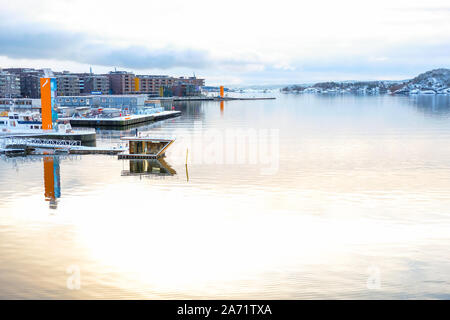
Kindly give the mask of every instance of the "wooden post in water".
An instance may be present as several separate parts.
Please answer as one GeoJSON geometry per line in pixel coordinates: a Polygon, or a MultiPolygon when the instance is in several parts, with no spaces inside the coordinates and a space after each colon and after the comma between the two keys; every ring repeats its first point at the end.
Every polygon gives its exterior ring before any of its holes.
{"type": "Polygon", "coordinates": [[[189,182],[188,168],[187,164],[188,160],[188,149],[187,147],[186,156],[186,160],[185,164],[186,174],[187,182],[189,182]]]}

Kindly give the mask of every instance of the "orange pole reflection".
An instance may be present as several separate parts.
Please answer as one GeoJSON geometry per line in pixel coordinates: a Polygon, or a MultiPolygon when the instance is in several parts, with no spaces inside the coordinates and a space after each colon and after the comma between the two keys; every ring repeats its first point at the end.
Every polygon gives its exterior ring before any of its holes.
{"type": "Polygon", "coordinates": [[[55,199],[54,176],[54,162],[53,157],[44,157],[44,179],[45,195],[46,201],[50,201],[55,199]]]}
{"type": "Polygon", "coordinates": [[[51,156],[47,156],[43,158],[44,168],[44,190],[45,200],[50,202],[50,209],[57,209],[57,200],[60,196],[60,184],[59,159],[51,156]]]}

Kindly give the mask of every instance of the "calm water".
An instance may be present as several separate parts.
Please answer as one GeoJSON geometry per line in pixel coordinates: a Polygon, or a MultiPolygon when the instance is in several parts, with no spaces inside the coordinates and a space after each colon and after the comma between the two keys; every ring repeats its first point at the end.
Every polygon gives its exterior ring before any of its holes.
{"type": "MultiPolygon", "coordinates": [[[[218,102],[188,103],[176,105],[184,113],[181,117],[139,128],[153,133],[178,136],[162,164],[123,161],[111,156],[93,156],[0,158],[0,298],[278,298],[297,299],[320,298],[450,298],[450,97],[428,97],[278,95],[277,100],[225,102],[222,111],[218,102]],[[257,137],[238,153],[248,157],[242,161],[223,161],[214,146],[229,148],[225,132],[255,132],[257,137]],[[259,152],[252,163],[250,154],[256,144],[259,152]],[[185,166],[187,147],[189,163],[185,166]]],[[[131,131],[100,131],[98,144],[115,145],[131,131]]]]}

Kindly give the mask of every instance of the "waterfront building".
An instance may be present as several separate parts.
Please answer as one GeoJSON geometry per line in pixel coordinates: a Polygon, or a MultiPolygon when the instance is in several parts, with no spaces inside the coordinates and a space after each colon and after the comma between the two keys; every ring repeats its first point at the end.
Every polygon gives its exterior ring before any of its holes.
{"type": "Polygon", "coordinates": [[[9,110],[12,108],[15,110],[19,109],[22,110],[26,110],[41,109],[41,100],[39,99],[23,98],[0,98],[0,110],[9,110]]]}
{"type": "Polygon", "coordinates": [[[200,87],[196,85],[187,83],[180,82],[172,86],[172,95],[174,96],[183,97],[187,97],[198,96],[201,94],[200,87]]]}
{"type": "Polygon", "coordinates": [[[174,83],[178,83],[189,84],[198,87],[203,87],[205,84],[205,79],[201,79],[194,76],[192,77],[184,77],[174,78],[174,83]]]}
{"type": "Polygon", "coordinates": [[[144,93],[155,97],[160,95],[160,91],[162,87],[172,85],[173,83],[173,78],[166,75],[137,75],[136,77],[139,85],[137,89],[138,89],[140,93],[144,93]]]}
{"type": "Polygon", "coordinates": [[[204,84],[205,80],[194,77],[187,78],[183,77],[177,78],[164,75],[137,75],[136,77],[138,80],[140,93],[145,93],[152,97],[161,96],[193,96],[200,95],[200,89],[204,84]]]}
{"type": "Polygon", "coordinates": [[[96,93],[105,95],[110,93],[110,84],[109,79],[107,76],[103,75],[87,75],[82,78],[84,82],[84,86],[82,91],[80,92],[87,94],[91,94],[95,92],[96,93]]]}
{"type": "Polygon", "coordinates": [[[63,107],[76,108],[80,107],[99,108],[115,108],[132,112],[145,107],[149,96],[145,95],[134,94],[132,95],[86,95],[70,96],[62,97],[60,96],[56,98],[56,103],[58,107],[63,107]]]}
{"type": "Polygon", "coordinates": [[[113,71],[108,74],[78,73],[72,73],[68,71],[57,72],[53,72],[49,69],[17,68],[2,69],[0,80],[0,96],[16,97],[33,98],[40,98],[40,79],[44,77],[55,77],[57,80],[57,96],[74,96],[96,94],[109,95],[107,94],[120,95],[145,94],[151,97],[168,96],[169,92],[177,91],[177,95],[186,96],[196,95],[201,94],[199,88],[204,86],[206,80],[194,77],[174,77],[166,75],[135,75],[134,73],[125,71],[113,71]]]}
{"type": "Polygon", "coordinates": [[[8,68],[3,70],[5,71],[16,75],[20,78],[20,96],[24,98],[31,98],[36,99],[40,98],[40,78],[44,76],[44,69],[22,68],[8,68]]]}
{"type": "Polygon", "coordinates": [[[21,96],[25,98],[29,98],[38,99],[40,96],[40,78],[44,76],[44,73],[39,71],[33,71],[35,72],[30,72],[20,75],[21,87],[21,96]]]}
{"type": "Polygon", "coordinates": [[[9,98],[21,97],[20,96],[20,78],[16,74],[12,74],[8,72],[4,71],[0,71],[0,97],[9,98]]]}
{"type": "Polygon", "coordinates": [[[81,92],[80,87],[80,79],[77,75],[71,74],[70,74],[66,71],[61,74],[56,74],[57,86],[57,96],[76,96],[80,95],[81,92]]]}
{"type": "Polygon", "coordinates": [[[107,75],[110,83],[110,87],[112,94],[130,94],[136,92],[135,81],[135,76],[133,73],[124,71],[112,71],[107,75]]]}

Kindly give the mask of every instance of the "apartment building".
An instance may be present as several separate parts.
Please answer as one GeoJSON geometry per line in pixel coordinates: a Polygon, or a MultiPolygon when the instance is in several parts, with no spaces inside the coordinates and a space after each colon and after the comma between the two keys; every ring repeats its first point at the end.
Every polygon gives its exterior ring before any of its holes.
{"type": "Polygon", "coordinates": [[[7,98],[11,98],[20,97],[21,93],[20,92],[20,77],[15,74],[12,74],[8,72],[0,70],[0,97],[7,98]]]}
{"type": "Polygon", "coordinates": [[[148,94],[152,96],[160,96],[160,88],[167,86],[171,86],[173,83],[173,78],[165,75],[136,75],[136,88],[138,92],[148,94]]]}
{"type": "Polygon", "coordinates": [[[57,84],[57,95],[60,96],[76,96],[80,95],[81,91],[80,84],[80,80],[79,76],[72,74],[67,73],[69,72],[62,72],[64,73],[60,73],[56,74],[57,84]]]}
{"type": "Polygon", "coordinates": [[[106,75],[109,77],[110,88],[113,94],[130,94],[136,92],[135,76],[133,73],[124,71],[113,71],[106,75]]]}
{"type": "Polygon", "coordinates": [[[189,84],[197,87],[201,87],[205,86],[205,79],[198,78],[194,76],[195,77],[184,77],[174,78],[174,83],[187,84],[189,84]]]}
{"type": "Polygon", "coordinates": [[[187,97],[198,96],[201,94],[199,86],[193,84],[181,82],[179,82],[171,86],[166,87],[163,91],[165,96],[168,94],[170,96],[187,97]]]}
{"type": "Polygon", "coordinates": [[[0,96],[32,98],[36,99],[40,98],[40,78],[45,77],[56,77],[57,81],[57,96],[72,96],[96,94],[117,94],[121,95],[128,94],[146,94],[150,96],[159,96],[174,91],[189,95],[193,92],[197,94],[199,87],[205,86],[205,80],[194,77],[173,77],[166,75],[136,75],[132,72],[120,71],[113,71],[108,74],[103,75],[90,73],[72,73],[68,71],[58,72],[53,72],[49,69],[17,68],[10,68],[1,70],[0,83],[0,96]],[[166,91],[165,88],[172,88],[166,91]]]}
{"type": "Polygon", "coordinates": [[[177,92],[186,92],[190,95],[199,95],[199,87],[204,86],[206,80],[193,77],[186,78],[182,77],[177,78],[164,75],[136,75],[136,89],[139,93],[143,93],[148,94],[152,96],[160,96],[164,90],[163,88],[173,87],[175,86],[179,87],[183,86],[183,90],[177,92]]]}
{"type": "Polygon", "coordinates": [[[53,72],[49,68],[44,69],[22,68],[7,68],[3,70],[11,74],[17,75],[20,79],[20,96],[24,98],[39,99],[40,97],[40,78],[48,76],[53,76],[53,72]]]}
{"type": "Polygon", "coordinates": [[[83,90],[81,92],[85,94],[90,94],[94,92],[96,93],[100,93],[104,95],[110,93],[110,81],[108,76],[102,75],[88,75],[83,78],[84,84],[83,90]]]}
{"type": "Polygon", "coordinates": [[[80,107],[103,108],[116,108],[128,111],[129,112],[135,112],[139,109],[143,108],[145,104],[148,99],[147,95],[134,94],[130,95],[85,95],[81,96],[61,97],[56,97],[56,104],[61,107],[66,107],[73,108],[80,107]]]}

